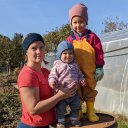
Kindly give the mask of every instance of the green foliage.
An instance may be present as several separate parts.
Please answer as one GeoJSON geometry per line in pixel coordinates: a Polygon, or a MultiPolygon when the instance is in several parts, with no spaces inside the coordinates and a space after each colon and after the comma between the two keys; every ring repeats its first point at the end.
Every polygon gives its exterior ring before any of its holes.
{"type": "Polygon", "coordinates": [[[44,38],[46,46],[46,52],[55,52],[56,50],[57,45],[60,39],[59,38],[59,31],[57,27],[56,29],[52,31],[45,35],[44,34],[44,38]]]}
{"type": "Polygon", "coordinates": [[[123,121],[119,121],[118,124],[118,128],[128,128],[128,124],[125,124],[127,123],[123,121]]]}
{"type": "Polygon", "coordinates": [[[66,25],[64,25],[59,29],[57,28],[54,30],[45,35],[44,36],[46,47],[46,51],[49,52],[56,52],[57,45],[62,41],[66,39],[70,34],[70,30],[71,32],[70,27],[67,23],[66,25]]]}
{"type": "Polygon", "coordinates": [[[12,50],[12,55],[11,59],[13,63],[11,63],[11,69],[13,70],[18,67],[20,67],[20,65],[23,60],[23,55],[21,46],[22,38],[23,36],[21,34],[17,34],[17,32],[14,36],[14,38],[12,40],[13,49],[12,50]]]}
{"type": "Polygon", "coordinates": [[[9,70],[14,70],[14,68],[19,67],[19,66],[23,59],[22,51],[21,50],[21,46],[22,36],[21,34],[17,34],[17,33],[13,36],[15,37],[11,40],[7,37],[0,35],[0,65],[5,66],[7,66],[9,70]]]}
{"type": "Polygon", "coordinates": [[[10,42],[12,41],[8,38],[9,37],[3,36],[1,34],[0,39],[0,63],[4,65],[4,64],[8,63],[9,60],[11,55],[12,46],[10,42]],[[7,58],[7,56],[8,56],[8,57],[7,58]]]}
{"type": "Polygon", "coordinates": [[[62,41],[66,39],[70,34],[71,33],[71,29],[69,24],[66,24],[62,26],[59,31],[60,41],[62,41]]]}
{"type": "Polygon", "coordinates": [[[18,121],[20,117],[21,113],[21,107],[19,99],[18,90],[17,90],[13,87],[9,86],[11,87],[6,86],[2,88],[1,87],[0,94],[0,124],[2,127],[3,128],[11,127],[14,128],[18,121]]]}

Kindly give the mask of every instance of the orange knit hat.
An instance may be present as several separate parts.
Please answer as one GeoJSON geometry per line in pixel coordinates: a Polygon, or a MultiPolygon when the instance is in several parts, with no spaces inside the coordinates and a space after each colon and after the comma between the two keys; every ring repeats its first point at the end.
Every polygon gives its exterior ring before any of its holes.
{"type": "Polygon", "coordinates": [[[79,16],[83,18],[85,21],[87,25],[88,23],[88,18],[87,7],[83,4],[79,3],[75,5],[69,10],[69,12],[70,24],[72,24],[71,21],[72,23],[72,18],[75,16],[79,16]]]}

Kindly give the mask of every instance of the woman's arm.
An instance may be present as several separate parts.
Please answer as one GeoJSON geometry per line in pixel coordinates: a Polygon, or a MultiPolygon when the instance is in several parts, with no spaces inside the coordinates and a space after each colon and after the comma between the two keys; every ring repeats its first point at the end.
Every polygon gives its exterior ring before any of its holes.
{"type": "Polygon", "coordinates": [[[59,90],[57,94],[53,96],[52,97],[45,100],[40,101],[39,94],[39,88],[37,87],[21,87],[20,89],[20,93],[22,101],[25,105],[27,109],[28,112],[33,115],[40,114],[49,110],[55,106],[59,101],[68,97],[72,95],[72,93],[75,89],[74,85],[73,87],[69,88],[71,89],[63,88],[63,87],[59,90]]]}

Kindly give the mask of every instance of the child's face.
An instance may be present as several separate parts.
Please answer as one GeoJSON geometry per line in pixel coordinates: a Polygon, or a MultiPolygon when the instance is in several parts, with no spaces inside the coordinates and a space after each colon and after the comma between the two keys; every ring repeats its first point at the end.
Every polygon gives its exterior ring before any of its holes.
{"type": "Polygon", "coordinates": [[[68,64],[72,62],[74,58],[74,54],[72,50],[64,50],[61,55],[61,60],[66,63],[68,63],[68,64]]]}
{"type": "Polygon", "coordinates": [[[86,26],[86,23],[84,19],[78,16],[76,16],[72,18],[72,26],[73,30],[77,33],[81,33],[85,30],[86,26]]]}

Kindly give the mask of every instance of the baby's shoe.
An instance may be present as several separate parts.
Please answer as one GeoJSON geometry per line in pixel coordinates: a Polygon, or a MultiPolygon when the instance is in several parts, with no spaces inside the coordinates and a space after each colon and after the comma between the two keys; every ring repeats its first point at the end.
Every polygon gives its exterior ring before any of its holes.
{"type": "Polygon", "coordinates": [[[57,128],[65,128],[65,127],[64,123],[58,123],[57,126],[57,128]]]}
{"type": "Polygon", "coordinates": [[[81,122],[77,120],[72,120],[71,122],[72,126],[77,127],[78,127],[82,126],[81,122]]]}

